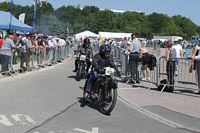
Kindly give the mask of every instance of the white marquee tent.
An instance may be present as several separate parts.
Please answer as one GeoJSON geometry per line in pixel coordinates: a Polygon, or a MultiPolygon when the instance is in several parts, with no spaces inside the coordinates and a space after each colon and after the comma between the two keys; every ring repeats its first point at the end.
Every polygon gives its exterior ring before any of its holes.
{"type": "Polygon", "coordinates": [[[122,38],[127,37],[128,38],[129,36],[130,38],[132,33],[121,33],[107,32],[99,32],[98,34],[101,39],[101,37],[106,38],[122,38]]]}
{"type": "Polygon", "coordinates": [[[85,31],[74,35],[75,38],[80,38],[83,37],[81,38],[90,37],[100,37],[98,35],[90,31],[85,31]]]}

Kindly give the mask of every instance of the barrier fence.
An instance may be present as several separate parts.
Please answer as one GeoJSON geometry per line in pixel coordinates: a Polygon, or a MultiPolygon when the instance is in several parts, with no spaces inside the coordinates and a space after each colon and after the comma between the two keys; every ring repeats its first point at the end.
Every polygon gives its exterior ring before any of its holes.
{"type": "Polygon", "coordinates": [[[117,63],[121,71],[121,74],[124,75],[124,82],[128,83],[129,82],[138,83],[141,81],[151,83],[150,90],[155,84],[158,88],[158,90],[163,91],[165,90],[171,92],[173,91],[174,87],[181,88],[183,88],[195,90],[200,90],[200,84],[198,79],[200,79],[200,61],[198,60],[191,59],[190,57],[192,54],[192,49],[188,49],[185,58],[181,58],[171,59],[167,62],[161,55],[165,55],[167,49],[163,49],[157,48],[152,47],[148,48],[149,52],[146,54],[141,55],[136,53],[134,54],[127,54],[118,47],[112,46],[112,54],[116,63],[117,63]],[[189,70],[191,66],[194,62],[194,69],[191,73],[189,70]]]}
{"type": "Polygon", "coordinates": [[[167,62],[162,56],[159,60],[159,72],[158,77],[162,82],[159,84],[163,86],[161,90],[162,91],[168,87],[165,86],[167,86],[190,89],[199,90],[199,80],[200,73],[199,75],[200,62],[199,60],[195,60],[190,58],[186,58],[170,59],[175,61],[169,61],[167,62]],[[190,70],[191,64],[194,63],[195,62],[194,67],[195,71],[194,69],[191,73],[190,70]],[[164,82],[164,79],[168,79],[168,83],[164,82]],[[177,63],[178,61],[178,65],[177,63]]]}
{"type": "Polygon", "coordinates": [[[16,47],[17,48],[11,49],[1,49],[1,51],[9,51],[11,54],[11,56],[6,56],[2,54],[0,54],[0,61],[1,65],[0,67],[1,69],[0,74],[7,75],[17,74],[17,72],[29,71],[33,70],[38,69],[41,67],[50,66],[57,63],[58,62],[60,62],[70,56],[70,46],[68,45],[64,45],[66,46],[49,47],[43,48],[29,48],[25,49],[16,47]]]}

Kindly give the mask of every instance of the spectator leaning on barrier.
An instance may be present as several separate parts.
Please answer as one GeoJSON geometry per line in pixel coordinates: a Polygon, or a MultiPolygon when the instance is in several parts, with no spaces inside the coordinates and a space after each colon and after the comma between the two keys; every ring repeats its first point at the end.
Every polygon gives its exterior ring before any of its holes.
{"type": "Polygon", "coordinates": [[[62,46],[61,47],[66,45],[66,43],[64,39],[64,37],[61,37],[59,40],[58,44],[60,45],[58,46],[62,46]]]}
{"type": "Polygon", "coordinates": [[[40,66],[42,66],[44,59],[44,50],[42,49],[45,49],[45,44],[42,39],[43,38],[39,36],[38,38],[37,36],[37,40],[35,44],[36,45],[37,57],[37,63],[39,64],[40,63],[39,67],[40,66]],[[39,63],[39,54],[41,50],[41,58],[39,63]]]}
{"type": "MultiPolygon", "coordinates": [[[[167,42],[167,46],[168,50],[167,51],[166,56],[164,56],[166,61],[167,61],[167,63],[166,68],[168,81],[170,85],[174,85],[174,74],[176,67],[176,60],[177,56],[176,52],[177,53],[175,48],[172,47],[172,41],[170,40],[168,41],[167,42]]],[[[175,86],[170,86],[171,89],[170,89],[173,93],[174,87],[175,86]]]]}
{"type": "Polygon", "coordinates": [[[16,47],[15,46],[14,43],[12,39],[13,39],[13,34],[9,32],[8,32],[4,40],[3,41],[2,46],[0,52],[2,64],[2,72],[5,72],[9,70],[8,67],[10,58],[12,55],[12,49],[16,47]]]}
{"type": "MultiPolygon", "coordinates": [[[[17,58],[19,55],[19,50],[18,49],[14,49],[13,58],[13,64],[17,64],[17,58]]],[[[13,40],[13,41],[15,45],[15,47],[19,36],[21,35],[17,34],[16,37],[17,38],[13,40]]]]}
{"type": "Polygon", "coordinates": [[[49,48],[48,55],[48,60],[47,64],[50,65],[51,65],[52,61],[53,63],[54,55],[54,51],[55,45],[53,39],[53,37],[51,36],[49,36],[48,47],[49,48]]]}
{"type": "MultiPolygon", "coordinates": [[[[17,64],[17,61],[18,53],[15,49],[14,49],[13,53],[14,51],[13,56],[13,64],[17,64]]],[[[13,31],[13,39],[14,45],[16,41],[18,36],[16,33],[16,31],[13,31]]]]}
{"type": "Polygon", "coordinates": [[[196,70],[195,76],[196,80],[196,84],[199,85],[199,79],[198,81],[200,74],[199,76],[200,70],[199,66],[200,68],[200,41],[199,39],[199,44],[195,46],[192,56],[192,59],[196,59],[192,61],[189,71],[191,74],[192,70],[196,70]]]}
{"type": "Polygon", "coordinates": [[[45,46],[48,45],[48,40],[47,39],[48,37],[47,36],[43,36],[43,40],[45,44],[45,46]]]}
{"type": "Polygon", "coordinates": [[[64,48],[66,44],[66,40],[65,42],[64,37],[61,37],[59,41],[59,45],[61,48],[60,55],[61,53],[61,59],[64,60],[64,48]]]}
{"type": "Polygon", "coordinates": [[[31,70],[30,67],[30,63],[31,49],[30,51],[32,44],[31,39],[31,35],[30,34],[26,34],[26,38],[23,40],[25,44],[26,48],[26,60],[25,58],[26,62],[26,69],[30,71],[31,70]]]}
{"type": "Polygon", "coordinates": [[[176,61],[176,67],[175,76],[178,76],[178,66],[179,58],[183,58],[183,50],[181,45],[179,44],[178,39],[175,39],[174,42],[173,46],[171,47],[175,48],[177,57],[178,59],[176,61]]]}
{"type": "MultiPolygon", "coordinates": [[[[36,41],[36,36],[34,34],[31,38],[31,45],[32,43],[31,54],[33,54],[31,55],[36,54],[36,48],[35,50],[37,39],[36,41]]],[[[33,57],[34,56],[32,56],[32,57],[33,57]]],[[[33,60],[33,59],[32,58],[32,60],[33,60]]]]}
{"type": "Polygon", "coordinates": [[[20,60],[20,71],[22,71],[25,60],[25,55],[26,47],[24,41],[22,40],[22,36],[20,35],[18,35],[17,40],[14,41],[15,44],[17,48],[15,49],[18,49],[18,54],[20,58],[21,62],[20,60]]]}

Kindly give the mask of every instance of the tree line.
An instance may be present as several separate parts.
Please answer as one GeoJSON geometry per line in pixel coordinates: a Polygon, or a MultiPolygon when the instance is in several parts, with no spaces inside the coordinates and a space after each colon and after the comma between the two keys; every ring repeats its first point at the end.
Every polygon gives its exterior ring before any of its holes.
{"type": "MultiPolygon", "coordinates": [[[[134,33],[140,37],[151,38],[155,35],[164,35],[166,36],[171,35],[175,36],[175,35],[184,37],[185,39],[189,39],[193,35],[200,34],[200,26],[197,25],[188,18],[180,15],[177,15],[170,17],[165,14],[155,13],[155,12],[149,15],[145,15],[144,13],[132,12],[128,11],[124,13],[117,14],[109,10],[101,10],[94,6],[85,6],[82,10],[78,7],[72,6],[63,6],[55,10],[52,5],[47,2],[43,2],[42,7],[40,7],[40,4],[37,4],[36,23],[36,29],[39,29],[41,33],[61,35],[67,35],[67,26],[69,29],[70,35],[71,35],[87,30],[97,33],[100,31],[109,32],[119,32],[134,33]]],[[[25,23],[32,26],[33,25],[34,5],[30,6],[23,6],[15,4],[13,6],[13,14],[17,19],[21,13],[26,13],[25,23]]],[[[11,2],[2,2],[0,5],[0,10],[10,12],[11,2]]]]}

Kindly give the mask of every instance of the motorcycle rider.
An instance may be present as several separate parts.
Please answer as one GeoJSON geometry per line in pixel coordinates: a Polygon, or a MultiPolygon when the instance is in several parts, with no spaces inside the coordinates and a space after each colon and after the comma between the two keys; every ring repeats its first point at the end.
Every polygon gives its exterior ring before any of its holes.
{"type": "Polygon", "coordinates": [[[84,95],[85,99],[91,91],[91,90],[93,87],[95,79],[98,75],[99,74],[105,74],[105,69],[103,68],[108,67],[109,67],[109,66],[115,69],[116,73],[118,77],[121,77],[120,71],[119,71],[117,66],[115,65],[111,55],[110,56],[111,49],[110,45],[106,44],[105,44],[100,47],[99,53],[96,54],[93,59],[92,64],[92,68],[90,74],[90,76],[87,82],[86,83],[86,90],[84,95]]]}
{"type": "MultiPolygon", "coordinates": [[[[86,71],[88,73],[91,63],[90,63],[93,57],[93,50],[91,46],[90,45],[90,39],[89,38],[85,38],[84,40],[84,44],[78,47],[78,49],[75,54],[77,57],[78,53],[80,55],[86,55],[87,58],[86,61],[87,66],[86,71]]],[[[75,63],[75,70],[73,70],[73,72],[77,72],[78,68],[78,66],[79,58],[76,58],[75,63]]]]}

